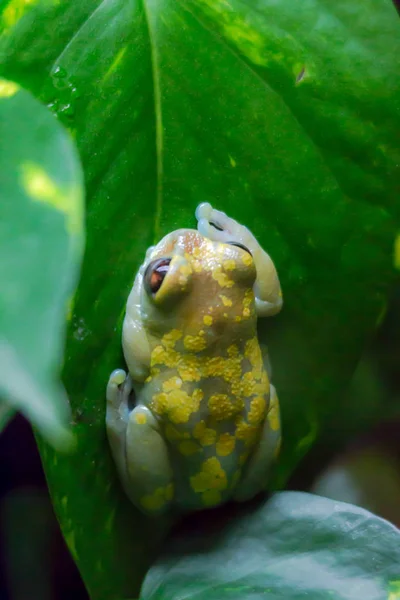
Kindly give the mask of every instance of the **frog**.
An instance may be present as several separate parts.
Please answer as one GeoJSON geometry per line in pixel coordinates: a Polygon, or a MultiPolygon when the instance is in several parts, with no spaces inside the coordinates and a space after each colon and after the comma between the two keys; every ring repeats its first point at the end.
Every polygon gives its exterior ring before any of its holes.
{"type": "Polygon", "coordinates": [[[278,456],[281,442],[280,410],[277,392],[271,381],[271,365],[266,347],[258,342],[257,319],[277,315],[283,303],[280,281],[273,261],[248,228],[204,201],[196,210],[197,229],[178,229],[164,236],[159,243],[149,248],[135,278],[127,300],[122,330],[122,347],[128,370],[116,369],[110,375],[106,391],[106,426],[110,449],[124,490],[133,505],[147,516],[156,517],[169,513],[184,514],[218,506],[229,501],[246,502],[267,489],[272,467],[278,456]]]}

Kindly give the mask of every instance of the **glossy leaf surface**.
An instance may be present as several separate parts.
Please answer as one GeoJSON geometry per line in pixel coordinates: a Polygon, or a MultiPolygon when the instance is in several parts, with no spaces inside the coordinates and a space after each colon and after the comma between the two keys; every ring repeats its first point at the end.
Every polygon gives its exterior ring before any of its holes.
{"type": "Polygon", "coordinates": [[[191,528],[190,535],[185,534],[169,540],[164,553],[151,568],[144,582],[141,596],[141,600],[253,600],[263,597],[273,600],[284,598],[290,600],[332,598],[336,600],[358,600],[363,597],[372,600],[395,597],[400,588],[400,531],[391,524],[358,507],[308,494],[289,492],[283,492],[273,496],[258,509],[217,527],[212,533],[205,527],[191,528]]]}
{"type": "Polygon", "coordinates": [[[65,447],[73,438],[68,430],[69,420],[67,398],[58,378],[62,363],[67,309],[77,282],[83,246],[83,176],[76,151],[66,131],[40,103],[15,83],[1,79],[0,84],[0,239],[0,395],[3,402],[0,407],[0,424],[5,424],[16,409],[21,411],[57,449],[65,447]]]}
{"type": "Polygon", "coordinates": [[[284,446],[274,485],[281,485],[332,412],[348,417],[340,395],[352,373],[364,345],[383,312],[393,273],[393,250],[397,230],[400,152],[397,134],[400,117],[400,42],[398,16],[390,1],[358,0],[308,0],[297,4],[275,0],[241,1],[114,0],[27,4],[15,0],[8,3],[3,13],[5,32],[0,43],[1,70],[31,88],[69,126],[77,142],[84,166],[88,193],[87,250],[69,336],[64,377],[73,408],[79,447],[77,456],[67,460],[41,448],[61,525],[93,598],[117,598],[134,595],[164,528],[159,524],[152,525],[129,506],[119,489],[107,447],[104,425],[104,391],[110,370],[123,364],[120,346],[120,325],[126,298],[146,247],[174,228],[194,226],[194,207],[206,199],[252,229],[278,265],[286,304],[281,315],[260,328],[269,346],[282,407],[284,446]]]}

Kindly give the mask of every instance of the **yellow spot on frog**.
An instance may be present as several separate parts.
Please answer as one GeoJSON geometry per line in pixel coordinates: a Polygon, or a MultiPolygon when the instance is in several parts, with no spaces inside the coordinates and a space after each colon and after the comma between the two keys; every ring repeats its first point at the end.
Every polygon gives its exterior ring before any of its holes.
{"type": "Polygon", "coordinates": [[[203,372],[204,376],[209,377],[222,377],[225,371],[226,362],[221,356],[216,356],[206,360],[202,366],[203,368],[203,372]]]}
{"type": "Polygon", "coordinates": [[[246,266],[251,266],[253,260],[252,256],[248,253],[247,252],[243,252],[242,259],[243,264],[246,266]]]}
{"type": "Polygon", "coordinates": [[[175,389],[179,389],[182,385],[182,379],[176,376],[173,377],[165,381],[164,382],[162,388],[164,392],[169,392],[175,389]]]}
{"type": "Polygon", "coordinates": [[[164,335],[161,341],[162,344],[167,348],[174,348],[176,344],[177,341],[182,338],[183,332],[177,329],[174,329],[169,332],[165,334],[164,335]]]}
{"type": "MultiPolygon", "coordinates": [[[[201,258],[202,254],[202,253],[201,249],[197,246],[193,248],[192,255],[195,258],[201,258]]],[[[186,255],[185,253],[186,258],[189,259],[190,259],[190,255],[188,254],[186,255]]]]}
{"type": "Polygon", "coordinates": [[[256,426],[248,424],[243,418],[244,417],[239,417],[236,422],[236,438],[244,442],[246,446],[252,445],[256,440],[257,436],[259,432],[259,428],[256,426]]]}
{"type": "Polygon", "coordinates": [[[264,420],[266,413],[266,399],[262,396],[257,396],[252,399],[250,406],[250,410],[248,414],[248,419],[249,423],[255,425],[259,425],[264,420]]]}
{"type": "Polygon", "coordinates": [[[146,414],[143,413],[143,412],[139,412],[135,414],[135,419],[136,423],[142,425],[146,424],[147,420],[146,414]]]}
{"type": "Polygon", "coordinates": [[[223,262],[223,266],[226,271],[231,271],[235,270],[236,266],[236,264],[235,260],[231,259],[228,259],[223,262]]]}
{"type": "Polygon", "coordinates": [[[251,313],[250,314],[250,309],[246,307],[243,310],[243,314],[242,312],[243,317],[247,318],[249,317],[251,313]]]}
{"type": "Polygon", "coordinates": [[[201,377],[200,364],[198,357],[191,355],[183,355],[179,360],[177,367],[178,372],[183,381],[189,381],[191,382],[196,381],[200,381],[201,377]]]}
{"type": "Polygon", "coordinates": [[[164,365],[170,368],[175,368],[178,364],[180,356],[178,352],[177,352],[171,348],[165,348],[161,345],[157,345],[153,350],[151,356],[151,367],[158,365],[164,365]]]}
{"type": "Polygon", "coordinates": [[[201,336],[200,335],[196,336],[186,335],[183,341],[184,345],[187,350],[195,352],[199,352],[205,349],[206,345],[206,340],[201,336]]]}
{"type": "Polygon", "coordinates": [[[205,315],[203,318],[203,323],[208,326],[212,325],[213,320],[212,316],[208,315],[205,315]]]}
{"type": "Polygon", "coordinates": [[[191,396],[185,391],[178,389],[174,389],[168,393],[160,393],[153,396],[151,403],[151,407],[157,415],[166,415],[169,420],[173,423],[187,423],[191,415],[191,414],[198,411],[203,395],[202,390],[196,389],[191,396]]]}
{"type": "Polygon", "coordinates": [[[221,294],[220,296],[219,296],[222,301],[222,303],[225,305],[223,306],[231,307],[232,305],[232,300],[227,297],[226,296],[221,294]]]}
{"type": "Polygon", "coordinates": [[[34,200],[48,204],[64,214],[67,221],[67,230],[72,234],[80,234],[82,230],[83,219],[81,198],[78,197],[79,192],[75,189],[71,189],[66,192],[60,188],[40,166],[32,163],[26,163],[21,166],[22,174],[22,185],[29,196],[34,200]]]}
{"type": "Polygon", "coordinates": [[[200,451],[201,449],[197,443],[193,441],[189,440],[184,440],[186,441],[182,441],[179,445],[179,449],[180,453],[186,456],[189,456],[194,454],[200,451]]]}
{"type": "Polygon", "coordinates": [[[228,433],[224,433],[220,435],[216,444],[216,451],[219,456],[226,456],[230,455],[233,451],[235,446],[236,441],[234,436],[228,433]]]}
{"type": "Polygon", "coordinates": [[[262,362],[262,356],[257,337],[254,337],[246,342],[244,355],[250,362],[253,367],[258,367],[262,362]]]}
{"type": "Polygon", "coordinates": [[[193,260],[192,263],[193,270],[197,273],[201,273],[203,270],[203,264],[198,260],[193,260]]]}
{"type": "Polygon", "coordinates": [[[244,295],[243,304],[244,307],[250,307],[254,299],[254,293],[252,289],[250,288],[248,288],[245,293],[244,295]]]}
{"type": "Polygon", "coordinates": [[[236,162],[233,157],[229,155],[229,158],[230,164],[232,167],[233,168],[237,167],[236,166],[236,162]]]}
{"type": "Polygon", "coordinates": [[[216,430],[207,427],[204,420],[200,420],[195,426],[193,432],[193,437],[199,441],[202,446],[209,446],[214,444],[216,439],[216,430]]]}
{"type": "Polygon", "coordinates": [[[232,345],[228,347],[227,353],[230,358],[234,358],[239,356],[239,351],[238,347],[234,344],[232,344],[232,345]]]}
{"type": "Polygon", "coordinates": [[[398,270],[400,270],[400,234],[398,234],[395,240],[394,247],[394,267],[398,270]]]}
{"type": "Polygon", "coordinates": [[[245,373],[241,379],[237,382],[232,382],[232,389],[233,393],[238,393],[248,397],[254,394],[255,390],[256,382],[253,371],[248,371],[250,372],[245,373]],[[239,384],[237,389],[236,383],[239,384]]]}
{"type": "Polygon", "coordinates": [[[244,402],[242,398],[236,397],[230,397],[226,394],[214,394],[209,398],[208,405],[210,413],[215,419],[219,421],[232,419],[231,418],[235,415],[242,411],[244,407],[244,402]]]}
{"type": "Polygon", "coordinates": [[[192,270],[189,264],[184,264],[180,266],[179,271],[182,275],[187,276],[191,274],[192,272],[192,270]]]}
{"type": "Polygon", "coordinates": [[[202,496],[203,503],[208,506],[218,504],[221,500],[221,496],[220,492],[227,488],[227,476],[220,463],[216,457],[211,457],[203,462],[201,468],[200,472],[190,478],[191,488],[197,493],[201,494],[202,496]]]}
{"type": "Polygon", "coordinates": [[[185,287],[188,282],[188,278],[192,273],[192,269],[189,264],[184,264],[180,266],[179,271],[180,272],[179,283],[185,287]]]}
{"type": "Polygon", "coordinates": [[[17,84],[13,82],[0,79],[0,98],[9,98],[13,96],[18,92],[19,88],[17,84]]]}
{"type": "Polygon", "coordinates": [[[226,287],[230,288],[234,285],[234,281],[229,279],[229,278],[226,273],[222,272],[222,271],[221,267],[218,267],[213,270],[212,274],[212,278],[218,283],[220,287],[226,287]]]}
{"type": "Polygon", "coordinates": [[[140,501],[142,506],[147,510],[152,512],[156,512],[163,508],[167,502],[171,501],[173,496],[173,484],[170,484],[164,487],[160,487],[155,490],[153,494],[149,494],[142,497],[140,501]]]}

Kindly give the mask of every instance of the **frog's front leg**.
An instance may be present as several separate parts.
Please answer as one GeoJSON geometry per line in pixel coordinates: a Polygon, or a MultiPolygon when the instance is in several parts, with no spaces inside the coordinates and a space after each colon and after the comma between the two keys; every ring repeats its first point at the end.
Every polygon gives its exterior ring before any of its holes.
{"type": "Polygon", "coordinates": [[[275,388],[271,384],[270,389],[270,402],[268,411],[258,443],[254,451],[249,457],[241,479],[238,484],[233,495],[233,499],[237,501],[245,501],[250,499],[260,492],[266,490],[271,467],[279,452],[281,440],[279,405],[277,394],[275,388]]]}
{"type": "Polygon", "coordinates": [[[257,315],[261,317],[274,315],[279,312],[282,306],[282,294],[279,279],[274,265],[269,255],[263,249],[248,228],[238,223],[223,212],[213,209],[209,203],[203,203],[196,208],[196,217],[198,221],[198,231],[203,235],[214,241],[220,241],[224,243],[237,242],[247,248],[252,255],[256,267],[257,277],[254,287],[257,315]]]}
{"type": "Polygon", "coordinates": [[[154,516],[162,514],[170,507],[173,497],[173,476],[166,444],[159,430],[158,422],[148,408],[142,405],[137,405],[133,410],[129,410],[128,401],[132,388],[132,379],[119,369],[113,372],[110,377],[107,388],[107,409],[106,422],[109,441],[112,453],[125,491],[133,504],[143,512],[154,516]]]}

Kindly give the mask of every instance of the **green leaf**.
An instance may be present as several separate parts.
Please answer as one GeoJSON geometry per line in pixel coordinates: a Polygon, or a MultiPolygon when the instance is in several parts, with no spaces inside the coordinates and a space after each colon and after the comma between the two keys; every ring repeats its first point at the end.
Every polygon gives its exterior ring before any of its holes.
{"type": "Polygon", "coordinates": [[[282,492],[273,496],[258,509],[224,523],[219,520],[212,531],[200,523],[168,541],[165,551],[148,572],[144,582],[140,598],[144,600],[192,600],[243,600],[261,598],[290,600],[332,598],[336,600],[379,600],[390,598],[389,593],[398,586],[400,578],[400,532],[391,524],[358,507],[308,494],[293,492],[282,492]]]}
{"type": "Polygon", "coordinates": [[[83,176],[75,149],[63,128],[39,102],[12,82],[0,79],[0,256],[0,395],[5,402],[0,408],[0,422],[4,425],[12,415],[12,408],[21,410],[54,447],[60,449],[71,443],[71,433],[67,430],[69,414],[66,395],[58,380],[62,360],[67,309],[76,284],[83,247],[83,176]]]}
{"type": "Polygon", "coordinates": [[[375,0],[309,0],[299,3],[271,0],[180,0],[85,0],[55,3],[9,0],[3,13],[4,34],[0,41],[0,70],[36,93],[73,132],[84,164],[88,198],[87,250],[68,339],[64,377],[73,410],[79,453],[64,459],[42,445],[41,450],[57,513],[66,538],[94,600],[133,596],[166,528],[141,517],[123,497],[108,450],[104,425],[106,383],[111,369],[123,365],[120,342],[120,326],[126,298],[146,247],[174,228],[194,226],[194,208],[205,199],[247,225],[271,254],[280,273],[285,303],[282,314],[261,327],[260,334],[269,344],[282,409],[284,445],[274,484],[281,485],[333,413],[348,418],[342,394],[365,344],[383,313],[394,273],[394,249],[397,232],[400,150],[397,132],[400,126],[400,42],[398,16],[389,0],[382,0],[377,10],[375,0]]]}

